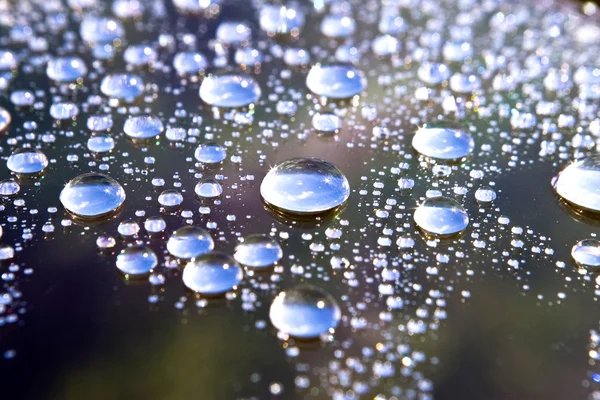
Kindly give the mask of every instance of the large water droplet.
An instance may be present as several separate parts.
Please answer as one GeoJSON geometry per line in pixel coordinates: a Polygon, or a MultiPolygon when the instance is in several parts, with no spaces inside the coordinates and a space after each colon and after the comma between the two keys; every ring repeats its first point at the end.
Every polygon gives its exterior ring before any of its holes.
{"type": "Polygon", "coordinates": [[[260,234],[256,234],[245,237],[241,243],[237,245],[235,249],[234,258],[240,263],[247,266],[257,268],[263,268],[272,266],[282,258],[283,252],[278,242],[274,239],[266,235],[260,234]]]}
{"type": "Polygon", "coordinates": [[[335,99],[341,99],[353,97],[366,89],[367,83],[365,76],[360,70],[350,65],[337,64],[331,65],[323,65],[317,64],[311,68],[307,76],[306,82],[307,88],[317,95],[335,99]]]}
{"type": "Polygon", "coordinates": [[[134,116],[127,119],[124,124],[123,130],[125,134],[134,139],[149,139],[158,137],[163,132],[164,128],[162,121],[157,117],[153,115],[141,115],[137,116],[134,116]]]}
{"type": "Polygon", "coordinates": [[[269,36],[280,35],[288,35],[297,36],[304,24],[305,20],[304,13],[297,9],[278,5],[266,5],[261,9],[260,14],[259,23],[262,30],[266,32],[269,36]]]}
{"type": "Polygon", "coordinates": [[[241,75],[211,75],[204,79],[200,87],[199,94],[201,99],[209,105],[226,108],[234,108],[246,106],[255,102],[261,97],[261,90],[257,82],[252,77],[241,75]]]}
{"type": "Polygon", "coordinates": [[[345,15],[341,14],[329,14],[323,18],[322,22],[320,27],[323,34],[328,37],[339,39],[345,38],[351,35],[355,32],[356,28],[356,23],[354,19],[350,16],[345,15]]]}
{"type": "Polygon", "coordinates": [[[571,251],[571,255],[573,259],[580,267],[585,268],[600,268],[600,241],[596,239],[586,239],[578,242],[573,246],[571,251]]]}
{"type": "Polygon", "coordinates": [[[6,130],[9,126],[12,121],[12,117],[8,110],[2,107],[0,107],[0,132],[2,132],[6,130]]]}
{"type": "Polygon", "coordinates": [[[575,162],[569,165],[556,177],[552,180],[552,184],[557,194],[570,203],[585,210],[600,212],[600,153],[575,162]]]}
{"type": "Polygon", "coordinates": [[[167,242],[167,250],[174,256],[183,259],[189,259],[194,258],[211,251],[214,247],[214,243],[212,238],[208,232],[200,228],[192,226],[186,226],[175,230],[167,242]]]}
{"type": "Polygon", "coordinates": [[[49,78],[57,82],[63,83],[64,82],[72,82],[84,76],[87,72],[87,67],[83,60],[78,57],[57,57],[50,60],[47,65],[46,73],[49,78]]]}
{"type": "Polygon", "coordinates": [[[311,285],[300,285],[293,288],[281,292],[274,300],[270,309],[269,316],[272,323],[278,330],[295,337],[308,339],[315,338],[337,326],[341,318],[341,311],[336,301],[330,294],[319,288],[311,285]]]}
{"type": "Polygon", "coordinates": [[[173,66],[179,75],[185,76],[190,75],[197,74],[205,70],[208,66],[208,62],[206,58],[203,54],[196,52],[181,52],[176,54],[173,60],[173,66]]]}
{"type": "Polygon", "coordinates": [[[80,34],[84,41],[94,44],[110,43],[117,39],[123,38],[125,32],[123,26],[119,21],[112,18],[95,16],[88,16],[81,22],[80,29],[80,34]]]}
{"type": "Polygon", "coordinates": [[[38,150],[28,149],[18,149],[7,159],[7,167],[13,172],[20,174],[36,174],[42,172],[48,165],[48,160],[45,154],[38,150]]]}
{"type": "Polygon", "coordinates": [[[149,274],[155,268],[158,263],[157,255],[149,248],[145,246],[131,246],[123,249],[117,256],[116,267],[127,276],[141,276],[149,274]]]}
{"type": "Polygon", "coordinates": [[[131,74],[111,74],[104,77],[101,83],[100,90],[106,96],[127,101],[132,101],[143,93],[144,89],[144,82],[139,76],[131,74]]]}
{"type": "Polygon", "coordinates": [[[314,214],[324,212],[340,206],[348,199],[350,192],[348,181],[342,172],[333,165],[326,161],[314,158],[295,158],[279,163],[269,171],[262,182],[260,189],[262,197],[269,205],[286,212],[300,214],[314,214]]]}
{"type": "Polygon", "coordinates": [[[450,236],[458,233],[462,231],[468,226],[469,220],[468,214],[461,204],[451,198],[440,196],[426,199],[416,210],[414,214],[414,221],[425,232],[435,236],[450,236]]]}
{"type": "Polygon", "coordinates": [[[83,218],[99,218],[112,213],[120,207],[125,200],[126,196],[124,189],[117,181],[106,175],[95,173],[87,173],[78,176],[69,181],[60,193],[60,200],[63,205],[68,211],[77,216],[83,218]]]}
{"type": "Polygon", "coordinates": [[[222,162],[227,157],[226,148],[217,144],[213,142],[208,142],[200,145],[195,151],[194,155],[196,159],[200,162],[208,164],[216,164],[222,162]]]}
{"type": "Polygon", "coordinates": [[[475,145],[473,138],[469,133],[461,130],[446,128],[431,128],[425,127],[419,129],[415,134],[412,141],[412,145],[415,150],[424,155],[431,158],[446,160],[456,160],[467,156],[473,152],[475,145]]]}
{"type": "Polygon", "coordinates": [[[220,253],[208,253],[197,258],[187,264],[183,272],[183,283],[190,289],[198,293],[205,295],[219,295],[231,290],[237,286],[243,279],[243,270],[231,256],[220,253]]]}

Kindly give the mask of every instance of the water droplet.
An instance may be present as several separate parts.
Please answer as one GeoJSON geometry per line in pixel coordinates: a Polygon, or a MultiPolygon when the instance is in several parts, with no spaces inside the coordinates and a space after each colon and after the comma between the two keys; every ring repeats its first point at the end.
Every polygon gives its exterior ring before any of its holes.
{"type": "Polygon", "coordinates": [[[158,57],[157,52],[152,48],[148,46],[142,45],[130,45],[125,51],[123,55],[124,61],[128,64],[134,66],[142,66],[150,64],[156,61],[158,57]]]}
{"type": "Polygon", "coordinates": [[[348,37],[354,33],[356,29],[356,23],[353,17],[341,14],[329,14],[323,18],[321,25],[321,32],[326,36],[331,38],[342,39],[348,37]]]}
{"type": "Polygon", "coordinates": [[[83,218],[97,218],[105,216],[112,213],[120,207],[125,200],[126,196],[124,189],[117,181],[106,175],[95,173],[85,173],[74,178],[66,184],[60,194],[60,200],[62,204],[68,211],[77,216],[83,218]]]}
{"type": "Polygon", "coordinates": [[[350,192],[348,181],[342,172],[333,165],[326,161],[314,158],[295,158],[279,163],[269,171],[262,182],[260,189],[261,194],[266,203],[285,212],[300,214],[314,214],[324,212],[340,206],[348,199],[350,192]]]}
{"type": "Polygon", "coordinates": [[[246,24],[242,22],[235,22],[227,21],[219,24],[216,31],[216,39],[220,42],[224,44],[236,46],[248,41],[251,37],[251,31],[250,27],[246,24]]]}
{"type": "Polygon", "coordinates": [[[585,268],[592,268],[592,269],[600,267],[600,241],[596,239],[586,239],[578,242],[573,246],[571,251],[571,255],[573,259],[580,267],[585,268]]]}
{"type": "Polygon", "coordinates": [[[311,285],[300,285],[293,288],[281,292],[274,300],[270,309],[269,316],[272,323],[277,329],[291,336],[306,339],[315,338],[337,326],[341,318],[341,311],[336,301],[330,294],[319,288],[311,285]]]}
{"type": "Polygon", "coordinates": [[[83,77],[87,74],[87,67],[83,60],[78,57],[57,57],[50,60],[47,65],[46,73],[49,79],[62,83],[67,82],[72,82],[83,77]]]}
{"type": "Polygon", "coordinates": [[[162,218],[158,216],[153,216],[155,217],[150,217],[145,220],[144,223],[144,227],[148,233],[159,233],[163,232],[166,228],[166,221],[162,218]]]}
{"type": "Polygon", "coordinates": [[[183,259],[189,259],[194,258],[211,251],[214,247],[214,243],[212,238],[208,232],[200,228],[192,226],[186,226],[175,230],[167,242],[167,250],[174,256],[183,259]]]}
{"type": "Polygon", "coordinates": [[[279,261],[283,257],[283,252],[278,242],[274,239],[266,235],[260,234],[246,236],[241,243],[236,246],[235,250],[234,257],[239,263],[250,267],[261,268],[270,267],[279,261]]]}
{"type": "Polygon", "coordinates": [[[265,5],[260,12],[259,23],[262,30],[266,32],[269,36],[282,35],[288,35],[297,36],[304,24],[305,20],[304,13],[297,9],[290,7],[275,5],[265,5]]]}
{"type": "Polygon", "coordinates": [[[52,117],[57,120],[66,120],[71,119],[75,117],[79,114],[79,109],[77,105],[71,102],[58,102],[60,103],[55,103],[51,105],[49,112],[52,117]]]}
{"type": "Polygon", "coordinates": [[[100,89],[103,94],[109,97],[124,100],[130,102],[141,95],[144,90],[144,82],[139,76],[131,74],[111,74],[104,77],[101,83],[100,89]]]}
{"type": "Polygon", "coordinates": [[[315,130],[320,133],[327,134],[337,133],[341,127],[343,121],[339,117],[333,114],[324,114],[318,113],[313,116],[312,121],[312,125],[315,130]]]}
{"type": "Polygon", "coordinates": [[[20,186],[17,182],[9,180],[3,180],[1,181],[0,182],[0,196],[12,196],[16,194],[20,191],[20,186]]]}
{"type": "Polygon", "coordinates": [[[182,278],[185,285],[190,289],[198,293],[205,295],[220,295],[235,288],[243,280],[243,270],[231,256],[220,253],[208,253],[196,258],[188,263],[184,269],[182,278]]]}
{"type": "Polygon", "coordinates": [[[204,71],[208,66],[208,62],[206,58],[203,54],[196,52],[181,52],[176,54],[173,60],[173,66],[179,75],[184,76],[198,74],[204,71]]]}
{"type": "Polygon", "coordinates": [[[7,167],[13,172],[19,174],[37,174],[45,170],[49,163],[45,154],[38,150],[26,149],[18,149],[7,159],[7,167]]]}
{"type": "Polygon", "coordinates": [[[234,108],[246,106],[255,102],[261,97],[261,90],[257,82],[252,77],[241,75],[210,75],[202,81],[199,92],[200,98],[206,103],[213,106],[227,108],[234,108]]]}
{"type": "Polygon", "coordinates": [[[450,71],[446,64],[425,62],[419,68],[417,72],[419,79],[423,82],[431,86],[436,86],[441,84],[449,79],[450,75],[450,71]]]}
{"type": "Polygon", "coordinates": [[[350,65],[335,64],[333,65],[324,65],[316,64],[310,70],[307,76],[306,82],[307,88],[317,95],[335,99],[340,99],[349,98],[359,94],[366,89],[367,81],[362,71],[350,65]]]}
{"type": "Polygon", "coordinates": [[[133,246],[123,249],[117,256],[116,265],[119,270],[127,276],[141,276],[149,274],[157,266],[158,262],[156,254],[149,248],[145,246],[133,246]]]}
{"type": "Polygon", "coordinates": [[[113,125],[112,115],[93,115],[88,118],[87,122],[87,126],[89,130],[96,131],[106,131],[110,129],[113,125]]]}
{"type": "Polygon", "coordinates": [[[123,129],[124,133],[128,136],[135,139],[149,139],[158,137],[163,132],[164,128],[162,121],[157,117],[153,115],[140,115],[130,117],[125,121],[123,129]]]}
{"type": "Polygon", "coordinates": [[[112,42],[123,37],[125,33],[125,31],[122,25],[119,21],[112,18],[104,17],[100,17],[91,15],[84,18],[80,26],[80,34],[83,40],[92,44],[100,44],[112,42]]]}
{"type": "Polygon", "coordinates": [[[216,164],[221,162],[225,159],[227,155],[226,148],[217,144],[213,142],[208,142],[200,145],[195,151],[194,156],[200,162],[208,164],[216,164]]]}
{"type": "Polygon", "coordinates": [[[1,107],[0,108],[0,132],[2,132],[6,130],[9,126],[12,121],[12,117],[10,113],[5,108],[1,107]]]}
{"type": "Polygon", "coordinates": [[[380,57],[388,57],[394,55],[400,51],[400,42],[393,36],[387,34],[378,36],[373,40],[372,45],[372,49],[374,54],[380,57]]]}
{"type": "Polygon", "coordinates": [[[195,187],[195,191],[196,195],[202,198],[212,198],[217,197],[221,195],[223,191],[222,187],[218,181],[211,179],[206,179],[199,182],[195,187]]]}
{"type": "Polygon", "coordinates": [[[414,220],[417,225],[427,233],[437,236],[450,236],[458,233],[462,231],[468,226],[469,220],[468,214],[461,204],[454,199],[442,196],[439,196],[426,199],[416,210],[414,214],[414,220]]]}
{"type": "Polygon", "coordinates": [[[552,184],[557,194],[569,203],[588,211],[600,212],[600,155],[594,155],[577,161],[569,165],[560,172],[559,175],[552,180],[552,184]]]}
{"type": "Polygon", "coordinates": [[[481,187],[476,190],[475,195],[477,202],[484,204],[488,204],[492,202],[496,199],[496,193],[492,188],[488,187],[481,187]]]}
{"type": "Polygon", "coordinates": [[[412,145],[415,150],[424,155],[431,158],[446,160],[456,160],[467,156],[473,152],[475,145],[473,138],[469,133],[461,130],[445,128],[433,128],[425,127],[419,129],[415,134],[412,141],[412,145]]]}
{"type": "Polygon", "coordinates": [[[160,193],[158,197],[158,201],[162,206],[167,207],[176,207],[182,204],[183,200],[183,195],[178,191],[174,189],[167,189],[160,193]]]}
{"type": "Polygon", "coordinates": [[[89,138],[87,142],[87,146],[89,150],[95,153],[101,153],[108,152],[112,151],[115,145],[115,141],[111,136],[107,135],[96,135],[89,138]]]}

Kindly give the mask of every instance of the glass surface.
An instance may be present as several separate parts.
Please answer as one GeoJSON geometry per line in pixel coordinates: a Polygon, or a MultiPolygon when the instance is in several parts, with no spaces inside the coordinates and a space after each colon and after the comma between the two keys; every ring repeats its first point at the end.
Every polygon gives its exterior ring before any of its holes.
{"type": "Polygon", "coordinates": [[[117,0],[19,1],[0,2],[0,227],[0,394],[7,399],[481,399],[600,399],[599,277],[592,266],[596,259],[597,241],[600,217],[580,195],[595,178],[572,170],[576,198],[558,196],[550,181],[569,165],[596,153],[600,142],[600,11],[591,3],[539,1],[301,1],[279,6],[267,1],[117,0]],[[344,174],[349,190],[317,215],[291,214],[265,205],[259,188],[269,170],[288,159],[311,157],[327,161],[344,174]],[[219,257],[216,278],[192,275],[197,284],[223,283],[205,297],[184,286],[182,275],[188,261],[171,255],[166,245],[173,232],[190,224],[207,232],[219,257]],[[276,330],[269,317],[275,297],[302,284],[318,288],[319,297],[306,308],[315,314],[286,317],[284,327],[311,318],[319,323],[306,341],[276,330]],[[417,207],[441,195],[455,200],[468,214],[467,228],[447,238],[427,235],[414,223],[417,207]],[[121,185],[116,198],[105,192],[79,208],[100,219],[78,218],[64,208],[59,197],[68,182],[88,172],[109,176],[121,185]],[[273,266],[253,268],[230,261],[241,239],[257,234],[267,235],[281,246],[282,256],[273,266]],[[436,157],[445,142],[425,143],[438,152],[423,156],[413,148],[413,136],[422,127],[449,127],[474,139],[451,144],[462,149],[456,157],[436,157]],[[45,154],[44,168],[23,174],[6,166],[10,156],[23,151],[45,154]],[[213,197],[196,196],[195,187],[200,181],[217,182],[223,193],[213,197]],[[127,135],[124,126],[129,118],[145,116],[159,121],[127,135]],[[319,73],[308,87],[307,76],[317,64],[337,69],[319,73]],[[120,235],[117,227],[135,227],[132,235],[120,235]],[[331,313],[322,325],[320,307],[331,313]],[[173,61],[184,52],[191,58],[173,61]]]}

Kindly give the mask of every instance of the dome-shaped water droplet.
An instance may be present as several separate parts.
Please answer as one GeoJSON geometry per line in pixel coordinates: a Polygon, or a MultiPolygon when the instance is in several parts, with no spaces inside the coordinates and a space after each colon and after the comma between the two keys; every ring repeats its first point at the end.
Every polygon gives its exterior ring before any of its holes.
{"type": "Polygon", "coordinates": [[[9,180],[3,180],[1,181],[0,182],[0,196],[6,196],[4,197],[12,196],[16,194],[20,191],[20,186],[17,182],[9,180]]]}
{"type": "Polygon", "coordinates": [[[49,112],[52,117],[57,120],[66,120],[71,119],[75,117],[79,114],[79,110],[78,106],[74,103],[70,102],[58,102],[60,103],[55,103],[51,105],[49,112]]]}
{"type": "Polygon", "coordinates": [[[341,127],[343,121],[339,117],[333,114],[322,114],[318,113],[313,116],[312,121],[312,125],[314,129],[318,132],[325,134],[337,133],[341,127]]]}
{"type": "Polygon", "coordinates": [[[186,226],[175,230],[167,242],[167,250],[174,256],[183,259],[189,259],[194,258],[211,251],[214,247],[214,243],[212,238],[208,232],[200,228],[192,226],[186,226]]]}
{"type": "Polygon", "coordinates": [[[18,63],[17,59],[15,55],[12,51],[4,49],[0,49],[0,71],[7,71],[16,69],[18,67],[18,63]]]}
{"type": "Polygon", "coordinates": [[[155,217],[150,217],[146,219],[144,223],[144,227],[148,233],[159,233],[163,232],[166,228],[166,221],[162,218],[158,216],[153,216],[155,217]]]}
{"type": "Polygon", "coordinates": [[[351,35],[355,32],[356,28],[356,24],[355,20],[351,16],[340,14],[329,14],[323,18],[320,28],[322,33],[326,36],[331,38],[342,39],[347,37],[351,35]]]}
{"type": "Polygon", "coordinates": [[[334,328],[338,325],[341,318],[341,312],[339,306],[334,298],[330,294],[319,288],[311,285],[300,285],[293,288],[282,291],[274,300],[270,308],[269,315],[271,322],[278,330],[291,336],[305,339],[316,338],[334,328]]]}
{"type": "Polygon", "coordinates": [[[14,173],[27,175],[28,174],[37,174],[42,172],[48,165],[48,160],[45,154],[38,150],[28,149],[18,149],[7,159],[7,167],[14,173]]]}
{"type": "Polygon", "coordinates": [[[83,218],[99,218],[112,213],[120,207],[125,200],[126,196],[124,189],[117,181],[106,175],[95,173],[85,173],[74,178],[66,184],[60,194],[60,200],[63,206],[70,212],[76,216],[83,218]]]}
{"type": "Polygon", "coordinates": [[[150,64],[156,61],[158,57],[157,52],[152,48],[148,46],[142,45],[132,45],[127,48],[124,53],[123,57],[126,63],[133,66],[142,66],[150,64]]]}
{"type": "Polygon", "coordinates": [[[9,126],[12,121],[12,117],[8,110],[2,107],[0,107],[0,132],[2,132],[6,130],[9,126]]]}
{"type": "Polygon", "coordinates": [[[50,60],[47,65],[46,74],[50,79],[60,83],[67,82],[72,82],[87,75],[87,67],[84,61],[78,57],[57,57],[50,60]]]}
{"type": "Polygon", "coordinates": [[[448,160],[456,160],[467,156],[473,152],[475,145],[473,138],[469,133],[461,130],[446,128],[425,127],[419,129],[413,137],[412,144],[413,148],[418,152],[428,157],[437,159],[448,160]]]}
{"type": "Polygon", "coordinates": [[[225,159],[227,155],[226,148],[217,144],[213,142],[209,142],[199,145],[195,151],[194,155],[197,161],[207,164],[216,164],[221,162],[225,159]]]}
{"type": "Polygon", "coordinates": [[[380,57],[388,57],[394,55],[400,51],[400,42],[393,36],[387,34],[378,36],[373,40],[372,45],[372,49],[374,54],[380,57]]]}
{"type": "Polygon", "coordinates": [[[158,137],[163,132],[164,128],[162,121],[157,116],[151,115],[141,115],[137,116],[134,116],[127,119],[124,124],[123,131],[128,136],[135,139],[149,139],[158,137]]]}
{"type": "Polygon", "coordinates": [[[216,39],[220,42],[224,44],[231,45],[238,45],[244,42],[247,42],[251,37],[251,31],[250,27],[246,24],[242,22],[235,22],[227,21],[219,24],[216,31],[216,39]]]}
{"type": "Polygon", "coordinates": [[[552,184],[556,193],[568,202],[582,209],[595,212],[600,212],[600,154],[597,154],[577,161],[569,165],[561,171],[559,175],[552,180],[552,184]]]}
{"type": "Polygon", "coordinates": [[[130,219],[120,222],[117,228],[117,231],[121,236],[126,237],[130,237],[138,234],[140,230],[140,226],[139,225],[135,220],[130,219]]]}
{"type": "Polygon", "coordinates": [[[222,0],[173,0],[173,3],[179,12],[186,14],[200,15],[201,14],[208,14],[208,16],[215,16],[219,11],[219,6],[222,0]]]}
{"type": "Polygon", "coordinates": [[[234,56],[235,62],[243,68],[250,67],[255,67],[259,66],[263,61],[263,56],[262,52],[258,49],[250,47],[243,47],[237,49],[234,56]]]}
{"type": "Polygon", "coordinates": [[[475,197],[478,203],[485,204],[492,203],[496,198],[496,193],[492,188],[488,187],[481,187],[477,189],[475,193],[475,197]]]}
{"type": "Polygon", "coordinates": [[[11,102],[16,106],[21,107],[32,106],[35,101],[35,95],[31,91],[25,90],[16,90],[11,93],[10,98],[11,102]]]}
{"type": "Polygon", "coordinates": [[[139,76],[131,74],[111,74],[104,77],[101,83],[100,90],[106,96],[127,101],[132,101],[143,93],[144,89],[144,82],[139,76]]]}
{"type": "Polygon", "coordinates": [[[87,128],[93,131],[106,131],[112,128],[113,124],[112,115],[93,115],[88,118],[87,123],[87,128]]]}
{"type": "Polygon", "coordinates": [[[420,80],[428,85],[434,86],[439,85],[448,80],[450,76],[450,71],[448,67],[444,64],[438,63],[433,63],[427,62],[422,64],[421,64],[417,72],[417,74],[420,80]]]}
{"type": "Polygon", "coordinates": [[[326,161],[314,158],[296,158],[280,162],[268,172],[261,184],[260,191],[265,202],[272,206],[285,212],[300,214],[312,214],[321,213],[339,207],[348,199],[350,192],[348,181],[342,172],[333,165],[326,161]]]}
{"type": "Polygon", "coordinates": [[[280,35],[288,35],[297,36],[304,24],[305,20],[304,13],[298,9],[279,5],[265,5],[260,12],[259,23],[262,30],[266,32],[269,36],[280,35]]]}
{"type": "Polygon", "coordinates": [[[190,262],[185,266],[182,277],[184,284],[190,289],[202,295],[220,295],[235,288],[243,280],[243,270],[231,256],[220,253],[209,253],[200,256],[190,262]]]}
{"type": "Polygon", "coordinates": [[[468,226],[469,220],[468,214],[461,204],[451,198],[440,196],[426,199],[416,210],[414,214],[414,220],[418,227],[427,233],[436,236],[450,236],[458,233],[462,231],[468,226]]]}
{"type": "Polygon", "coordinates": [[[144,4],[138,0],[114,0],[112,4],[111,9],[114,15],[121,19],[129,19],[138,18],[142,16],[145,8],[144,4]]]}
{"type": "Polygon", "coordinates": [[[95,16],[91,15],[84,18],[80,26],[80,34],[84,41],[93,44],[97,44],[110,43],[117,39],[121,39],[124,35],[125,31],[122,25],[119,21],[112,18],[95,16]]]}
{"type": "Polygon", "coordinates": [[[149,248],[145,246],[131,246],[123,249],[117,256],[116,265],[119,270],[127,276],[143,276],[149,274],[157,266],[158,262],[156,254],[149,248]]]}
{"type": "Polygon", "coordinates": [[[246,106],[255,102],[261,97],[261,90],[257,82],[252,77],[241,75],[211,75],[204,79],[200,87],[199,94],[201,99],[206,103],[213,106],[227,108],[234,108],[246,106]]]}
{"type": "Polygon", "coordinates": [[[477,75],[457,73],[451,76],[449,83],[450,88],[455,92],[461,94],[470,94],[477,90],[481,88],[481,80],[477,75]]]}
{"type": "Polygon", "coordinates": [[[217,197],[221,195],[223,191],[222,187],[218,181],[211,179],[206,179],[199,182],[195,187],[195,194],[201,198],[210,198],[217,197]]]}
{"type": "Polygon", "coordinates": [[[470,43],[466,42],[455,42],[449,41],[444,44],[443,50],[443,55],[445,60],[453,62],[463,62],[469,58],[473,57],[473,49],[470,43]]]}
{"type": "Polygon", "coordinates": [[[317,64],[312,67],[307,76],[306,82],[307,88],[317,95],[335,99],[341,99],[353,97],[366,89],[367,83],[365,76],[360,70],[350,65],[337,64],[331,65],[323,65],[317,64]]]}
{"type": "Polygon", "coordinates": [[[183,195],[178,191],[174,189],[167,189],[160,193],[158,197],[158,202],[164,207],[176,207],[182,204],[183,200],[183,195]]]}
{"type": "Polygon", "coordinates": [[[198,74],[204,71],[208,66],[208,62],[206,58],[203,54],[196,52],[181,52],[176,54],[173,60],[173,66],[179,75],[184,76],[198,74]]]}
{"type": "Polygon", "coordinates": [[[279,261],[283,257],[283,252],[278,242],[274,239],[267,235],[259,234],[254,234],[244,238],[242,242],[236,246],[235,250],[234,257],[239,263],[250,267],[261,268],[270,267],[279,261]]]}
{"type": "Polygon", "coordinates": [[[586,239],[578,242],[573,246],[571,251],[571,255],[576,264],[583,268],[587,268],[596,269],[600,268],[600,241],[596,239],[586,239]]]}
{"type": "Polygon", "coordinates": [[[89,138],[87,142],[87,148],[91,151],[95,153],[103,153],[112,151],[114,149],[115,143],[114,139],[108,135],[96,135],[89,138]]]}

